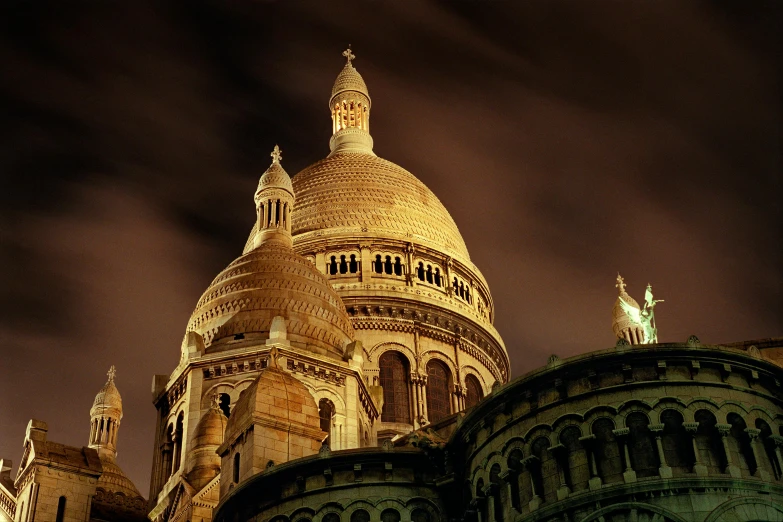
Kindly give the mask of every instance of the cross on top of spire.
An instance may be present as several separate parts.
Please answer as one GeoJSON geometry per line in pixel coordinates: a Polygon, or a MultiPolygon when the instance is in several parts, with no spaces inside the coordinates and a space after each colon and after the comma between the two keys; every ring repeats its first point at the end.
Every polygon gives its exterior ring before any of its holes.
{"type": "Polygon", "coordinates": [[[275,145],[275,146],[271,154],[270,154],[273,160],[273,163],[279,163],[282,159],[282,152],[278,145],[275,145]]]}
{"type": "Polygon", "coordinates": [[[617,280],[616,278],[617,283],[615,286],[619,289],[620,293],[624,293],[626,284],[625,285],[624,280],[622,276],[621,276],[618,271],[617,280]]]}
{"type": "Polygon", "coordinates": [[[343,51],[342,55],[347,59],[347,61],[346,65],[351,66],[352,66],[352,60],[355,59],[355,55],[352,52],[350,44],[349,44],[348,48],[344,51],[343,51]]]}
{"type": "Polygon", "coordinates": [[[116,370],[114,365],[112,365],[108,371],[107,374],[108,378],[108,382],[114,383],[113,382],[116,374],[116,370]]]}

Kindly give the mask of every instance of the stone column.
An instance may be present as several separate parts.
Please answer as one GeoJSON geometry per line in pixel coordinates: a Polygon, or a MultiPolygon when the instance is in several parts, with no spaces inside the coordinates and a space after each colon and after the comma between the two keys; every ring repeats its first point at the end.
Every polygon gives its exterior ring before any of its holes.
{"type": "Polygon", "coordinates": [[[699,424],[698,422],[687,422],[682,424],[686,431],[691,437],[694,459],[693,472],[698,476],[707,476],[708,470],[706,466],[700,460],[700,454],[696,438],[699,424]]]}
{"type": "Polygon", "coordinates": [[[637,478],[636,473],[633,469],[630,458],[629,441],[630,428],[622,428],[613,430],[613,433],[616,439],[623,449],[623,455],[625,470],[623,474],[624,482],[629,483],[636,482],[637,478]]]}
{"type": "Polygon", "coordinates": [[[486,485],[483,492],[485,496],[487,504],[487,522],[497,522],[495,516],[496,488],[495,484],[489,483],[491,484],[486,485]]]}
{"type": "Polygon", "coordinates": [[[366,282],[372,279],[373,268],[372,265],[371,248],[371,244],[360,244],[360,282],[366,282]]]}
{"type": "Polygon", "coordinates": [[[602,480],[598,474],[595,450],[596,436],[592,434],[586,436],[580,437],[579,440],[585,450],[586,455],[588,460],[588,464],[590,477],[588,484],[590,490],[597,490],[601,488],[602,484],[602,480]]]}
{"type": "Polygon", "coordinates": [[[725,471],[727,473],[734,478],[740,478],[741,474],[740,469],[735,465],[733,464],[727,436],[729,436],[731,428],[731,424],[716,424],[716,428],[720,434],[727,464],[725,471]]]}
{"type": "Polygon", "coordinates": [[[448,296],[453,296],[454,294],[452,284],[451,268],[453,261],[451,257],[447,257],[445,261],[445,274],[446,282],[445,288],[448,296]]]}
{"type": "Polygon", "coordinates": [[[176,473],[179,468],[179,466],[181,459],[181,452],[179,449],[181,444],[180,435],[175,429],[172,435],[172,450],[171,467],[170,476],[176,473]],[[180,457],[178,460],[177,455],[179,451],[180,457]]]}
{"type": "Polygon", "coordinates": [[[426,384],[427,386],[427,379],[426,375],[419,375],[421,395],[421,402],[420,406],[421,410],[422,423],[426,423],[428,418],[427,401],[426,399],[427,395],[426,384]]]}
{"type": "Polygon", "coordinates": [[[416,286],[417,282],[417,278],[415,276],[414,262],[413,258],[415,250],[413,243],[408,243],[404,250],[405,255],[405,259],[406,273],[405,272],[406,283],[410,286],[416,286]]]}
{"type": "Polygon", "coordinates": [[[571,491],[566,479],[566,474],[565,470],[567,465],[567,461],[568,457],[566,447],[562,444],[557,444],[548,449],[553,456],[556,462],[559,476],[560,485],[557,491],[557,499],[562,500],[568,497],[571,491]]]}
{"type": "Polygon", "coordinates": [[[775,453],[778,470],[778,476],[783,475],[783,456],[781,453],[781,446],[783,446],[783,436],[777,435],[771,435],[770,438],[775,445],[775,453]]]}
{"type": "Polygon", "coordinates": [[[653,433],[654,436],[659,459],[659,476],[664,479],[668,478],[672,478],[673,475],[672,468],[667,464],[662,443],[662,435],[664,428],[664,424],[660,423],[661,424],[652,424],[648,426],[649,430],[653,433]]]}
{"type": "Polygon", "coordinates": [[[769,472],[762,468],[760,456],[762,454],[758,449],[760,430],[755,428],[747,428],[743,431],[747,433],[750,439],[750,445],[756,464],[756,469],[752,476],[760,478],[769,482],[770,478],[769,472]]]}
{"type": "Polygon", "coordinates": [[[537,491],[535,476],[536,471],[540,469],[540,460],[535,456],[530,456],[523,459],[520,463],[528,472],[530,474],[530,478],[532,494],[532,498],[528,505],[530,512],[534,511],[539,508],[543,500],[543,491],[537,491]]]}

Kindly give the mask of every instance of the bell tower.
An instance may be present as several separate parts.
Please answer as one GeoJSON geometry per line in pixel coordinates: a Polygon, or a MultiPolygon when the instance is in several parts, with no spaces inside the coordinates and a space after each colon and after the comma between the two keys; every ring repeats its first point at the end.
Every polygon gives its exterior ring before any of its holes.
{"type": "Polygon", "coordinates": [[[333,134],[330,140],[330,149],[333,154],[340,152],[357,152],[375,155],[372,151],[373,141],[369,131],[371,101],[367,87],[362,77],[353,66],[352,62],[355,56],[349,47],[343,54],[347,62],[335,81],[332,91],[332,95],[329,102],[333,126],[333,134]]]}
{"type": "Polygon", "coordinates": [[[108,380],[95,397],[94,403],[90,411],[91,421],[91,426],[88,446],[96,450],[101,458],[109,458],[113,460],[116,456],[117,439],[120,422],[122,418],[122,399],[114,381],[116,373],[115,367],[111,366],[107,373],[108,380]]]}

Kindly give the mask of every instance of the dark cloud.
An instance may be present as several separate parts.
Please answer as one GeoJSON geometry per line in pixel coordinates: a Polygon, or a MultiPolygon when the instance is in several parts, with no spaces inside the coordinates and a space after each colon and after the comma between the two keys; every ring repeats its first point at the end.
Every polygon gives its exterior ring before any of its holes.
{"type": "Polygon", "coordinates": [[[414,172],[440,197],[461,229],[473,258],[490,282],[497,310],[496,325],[507,343],[515,376],[538,366],[550,352],[565,356],[611,346],[610,314],[617,270],[626,275],[630,293],[640,299],[648,280],[665,301],[657,310],[662,339],[676,342],[695,332],[707,343],[783,335],[783,265],[777,23],[781,14],[777,2],[541,2],[392,3],[158,2],[108,3],[10,2],[0,13],[0,172],[4,173],[0,202],[1,342],[3,377],[0,381],[0,455],[19,459],[25,422],[33,416],[48,421],[53,440],[83,445],[88,431],[88,410],[110,364],[116,364],[126,412],[120,435],[120,463],[144,492],[148,483],[154,415],[150,399],[150,377],[173,369],[189,312],[214,275],[240,253],[253,215],[252,193],[274,143],[282,145],[286,169],[292,174],[328,152],[328,96],[346,44],[352,42],[373,99],[372,131],[378,153],[414,172]]]}

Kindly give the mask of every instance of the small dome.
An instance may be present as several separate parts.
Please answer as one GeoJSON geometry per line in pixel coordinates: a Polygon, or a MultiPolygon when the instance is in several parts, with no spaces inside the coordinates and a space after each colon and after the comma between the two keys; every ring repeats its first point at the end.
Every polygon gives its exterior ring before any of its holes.
{"type": "Polygon", "coordinates": [[[99,409],[104,410],[110,408],[122,411],[122,400],[119,392],[112,378],[110,378],[97,394],[91,409],[91,415],[97,414],[99,409]]]}
{"type": "Polygon", "coordinates": [[[358,92],[364,95],[369,99],[369,94],[368,89],[362,77],[349,61],[336,78],[332,91],[332,98],[345,91],[353,91],[358,92]]]}
{"type": "Polygon", "coordinates": [[[117,493],[122,493],[129,497],[141,497],[140,493],[132,482],[125,474],[121,468],[116,463],[114,459],[109,457],[101,457],[101,463],[104,470],[98,480],[97,486],[107,491],[111,491],[117,493]]]}
{"type": "Polygon", "coordinates": [[[281,152],[278,146],[276,145],[272,154],[273,162],[260,178],[255,197],[256,201],[258,201],[261,191],[265,189],[276,188],[285,190],[294,196],[293,186],[290,177],[283,168],[280,162],[281,156],[281,152]]]}
{"type": "Polygon", "coordinates": [[[288,423],[292,426],[320,429],[320,419],[317,404],[307,388],[299,381],[288,373],[277,367],[275,362],[271,362],[269,367],[265,368],[257,378],[246,390],[242,391],[238,400],[227,423],[225,439],[230,441],[237,435],[236,431],[244,429],[259,418],[273,420],[278,427],[281,421],[288,423]]]}
{"type": "Polygon", "coordinates": [[[193,442],[193,447],[187,460],[189,467],[187,478],[193,487],[199,490],[220,473],[221,459],[216,450],[222,444],[228,420],[219,407],[215,404],[203,415],[196,427],[193,442]]]}
{"type": "Polygon", "coordinates": [[[322,354],[330,353],[341,357],[345,345],[353,340],[354,332],[342,301],[325,278],[314,265],[285,245],[271,244],[262,245],[239,257],[217,276],[198,302],[188,324],[187,330],[196,332],[203,337],[206,348],[220,339],[248,333],[268,333],[273,317],[282,316],[286,321],[289,341],[294,345],[322,354]]]}
{"type": "Polygon", "coordinates": [[[634,320],[623,305],[623,301],[628,306],[636,310],[640,310],[638,303],[629,295],[624,292],[620,294],[615,302],[612,312],[613,318],[613,332],[619,337],[623,337],[622,332],[626,329],[631,327],[635,328],[639,326],[639,323],[634,320]]]}

